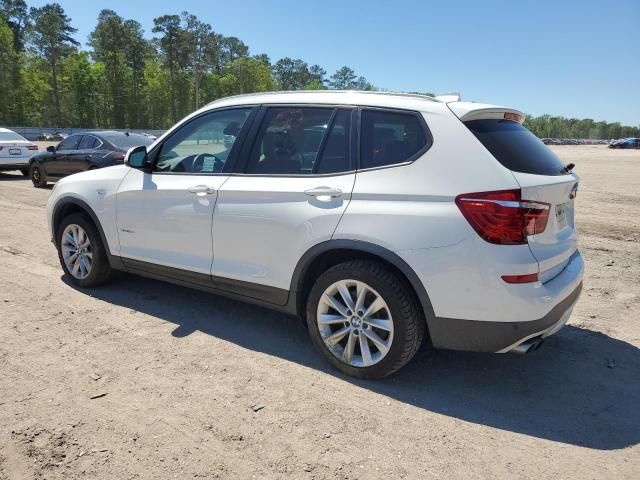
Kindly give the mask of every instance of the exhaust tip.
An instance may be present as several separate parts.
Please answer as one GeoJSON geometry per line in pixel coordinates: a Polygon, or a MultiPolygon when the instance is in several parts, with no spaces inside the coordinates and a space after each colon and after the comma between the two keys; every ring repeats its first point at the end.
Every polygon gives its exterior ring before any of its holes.
{"type": "Polygon", "coordinates": [[[539,349],[543,342],[543,340],[540,336],[536,338],[530,339],[512,348],[509,352],[512,353],[524,355],[536,350],[539,349]]]}

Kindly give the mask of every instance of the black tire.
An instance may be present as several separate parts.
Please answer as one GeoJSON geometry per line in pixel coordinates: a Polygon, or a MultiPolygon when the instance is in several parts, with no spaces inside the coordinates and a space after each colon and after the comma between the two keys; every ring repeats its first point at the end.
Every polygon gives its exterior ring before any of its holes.
{"type": "Polygon", "coordinates": [[[409,362],[421,346],[426,327],[424,316],[406,280],[400,277],[380,262],[365,260],[354,260],[333,266],[318,277],[308,297],[306,310],[307,326],[314,345],[335,368],[348,375],[361,378],[376,379],[385,377],[395,372],[409,362]],[[390,311],[393,322],[393,338],[388,353],[379,362],[367,367],[359,367],[348,364],[335,356],[324,343],[317,324],[317,311],[321,296],[333,283],[347,279],[356,280],[365,283],[382,296],[390,311]]]}
{"type": "Polygon", "coordinates": [[[95,225],[88,215],[81,213],[74,213],[62,219],[56,233],[56,243],[58,251],[59,260],[64,271],[68,279],[75,285],[82,288],[93,287],[108,282],[112,277],[113,272],[110,266],[102,239],[95,225]],[[62,236],[65,229],[69,224],[75,224],[81,227],[86,233],[90,241],[92,256],[92,266],[88,276],[82,279],[77,278],[70,272],[65,263],[62,252],[62,236]]]}
{"type": "Polygon", "coordinates": [[[24,169],[20,169],[21,174],[26,177],[29,177],[30,175],[30,169],[28,168],[22,168],[24,169]]]}
{"type": "Polygon", "coordinates": [[[46,173],[43,167],[38,163],[33,163],[29,169],[29,175],[33,184],[37,188],[42,188],[46,187],[47,183],[46,177],[46,173]]]}

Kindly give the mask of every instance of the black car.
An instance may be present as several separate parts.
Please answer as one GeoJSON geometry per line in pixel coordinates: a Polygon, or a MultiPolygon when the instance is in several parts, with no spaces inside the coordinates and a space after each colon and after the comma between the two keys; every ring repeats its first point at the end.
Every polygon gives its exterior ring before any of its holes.
{"type": "Polygon", "coordinates": [[[624,138],[626,139],[621,139],[613,141],[609,144],[609,148],[629,149],[630,148],[640,148],[640,138],[624,138]]]}
{"type": "Polygon", "coordinates": [[[73,134],[64,139],[56,146],[49,146],[45,152],[32,157],[29,166],[31,180],[36,187],[45,187],[48,181],[54,181],[65,176],[92,169],[122,164],[127,150],[132,147],[149,145],[154,141],[147,136],[128,132],[102,131],[73,134]]]}

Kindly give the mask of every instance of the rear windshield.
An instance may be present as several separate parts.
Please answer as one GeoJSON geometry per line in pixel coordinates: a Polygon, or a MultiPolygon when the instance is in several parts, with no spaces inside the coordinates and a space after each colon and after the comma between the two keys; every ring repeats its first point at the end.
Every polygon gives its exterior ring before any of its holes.
{"type": "Polygon", "coordinates": [[[0,141],[16,141],[23,142],[27,140],[18,134],[10,131],[8,132],[0,132],[0,141]]]}
{"type": "Polygon", "coordinates": [[[514,121],[495,119],[484,119],[465,122],[465,124],[480,141],[502,165],[512,171],[540,175],[565,175],[563,162],[533,134],[520,124],[514,121]]]}
{"type": "Polygon", "coordinates": [[[132,133],[127,135],[123,133],[121,134],[102,134],[102,137],[112,144],[118,148],[125,149],[138,146],[146,146],[150,145],[153,141],[152,139],[146,136],[132,133]]]}

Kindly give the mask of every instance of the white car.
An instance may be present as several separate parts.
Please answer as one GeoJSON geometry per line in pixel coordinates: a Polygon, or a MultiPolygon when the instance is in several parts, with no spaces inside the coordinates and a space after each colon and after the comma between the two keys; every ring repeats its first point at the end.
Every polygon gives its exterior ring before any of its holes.
{"type": "Polygon", "coordinates": [[[523,114],[510,108],[461,101],[455,95],[441,98],[385,93],[326,91],[255,94],[220,99],[184,119],[149,146],[129,149],[124,165],[74,175],[58,181],[48,202],[49,229],[65,273],[76,286],[91,287],[109,279],[113,270],[121,270],[229,296],[300,316],[306,323],[314,344],[335,367],[350,375],[368,378],[383,377],[406,365],[426,338],[436,348],[491,352],[528,352],[565,324],[581,292],[583,268],[574,225],[574,202],[579,178],[522,125],[523,114]],[[231,146],[222,132],[233,122],[240,127],[231,146]]]}
{"type": "Polygon", "coordinates": [[[0,128],[0,171],[4,171],[19,170],[25,176],[29,176],[29,161],[33,155],[38,154],[38,146],[27,140],[20,135],[6,128],[0,128]]]}

